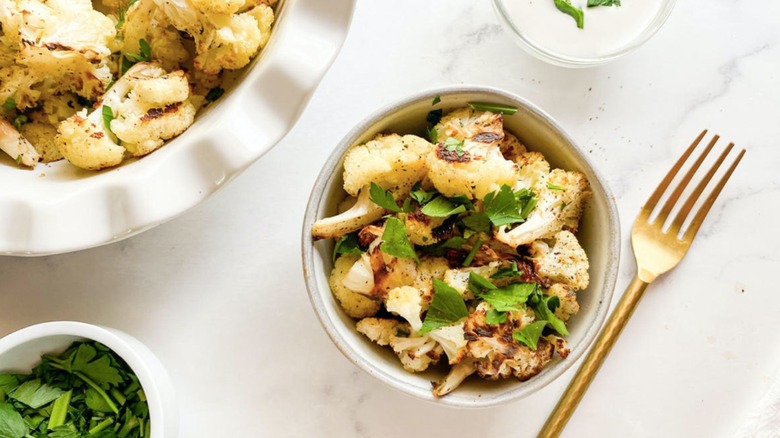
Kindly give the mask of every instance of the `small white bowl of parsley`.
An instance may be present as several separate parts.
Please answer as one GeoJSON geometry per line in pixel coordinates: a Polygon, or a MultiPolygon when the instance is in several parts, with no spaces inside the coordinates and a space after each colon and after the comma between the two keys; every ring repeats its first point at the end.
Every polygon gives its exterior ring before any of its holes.
{"type": "Polygon", "coordinates": [[[616,279],[620,244],[617,208],[603,178],[573,141],[551,117],[517,95],[487,87],[455,86],[419,93],[375,113],[353,129],[334,150],[315,183],[303,223],[303,259],[307,289],[316,314],[335,345],[359,367],[391,387],[424,400],[455,407],[487,407],[524,397],[552,382],[577,360],[594,338],[607,312],[616,279]]]}
{"type": "Polygon", "coordinates": [[[48,437],[65,438],[95,437],[102,438],[176,437],[178,433],[178,418],[172,383],[161,363],[147,347],[135,338],[119,330],[80,322],[58,321],[33,325],[10,334],[0,340],[0,438],[48,437]]]}

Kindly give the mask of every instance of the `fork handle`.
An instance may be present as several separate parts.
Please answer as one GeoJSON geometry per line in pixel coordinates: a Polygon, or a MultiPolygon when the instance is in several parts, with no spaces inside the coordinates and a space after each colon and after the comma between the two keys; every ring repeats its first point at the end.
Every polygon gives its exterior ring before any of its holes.
{"type": "Polygon", "coordinates": [[[623,295],[605,324],[591,349],[553,411],[549,416],[538,437],[558,437],[576,408],[609,352],[628,321],[641,298],[648,284],[635,275],[623,295]]]}

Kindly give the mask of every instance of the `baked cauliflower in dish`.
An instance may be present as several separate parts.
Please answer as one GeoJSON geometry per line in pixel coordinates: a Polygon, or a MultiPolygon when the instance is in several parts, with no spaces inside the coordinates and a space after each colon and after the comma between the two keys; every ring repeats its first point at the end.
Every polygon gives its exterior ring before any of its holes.
{"type": "Polygon", "coordinates": [[[588,257],[575,235],[590,194],[587,178],[577,171],[553,169],[541,153],[527,150],[519,138],[504,129],[503,113],[469,107],[448,112],[432,111],[428,118],[427,139],[413,134],[380,134],[367,143],[354,146],[345,154],[343,182],[346,199],[337,215],[317,221],[310,230],[315,239],[334,238],[334,266],[329,278],[332,293],[346,314],[356,320],[356,330],[380,346],[390,347],[408,372],[422,372],[434,366],[450,368],[444,378],[432,383],[434,396],[446,396],[472,375],[487,379],[531,379],[557,357],[564,359],[570,354],[565,338],[569,334],[566,324],[580,310],[576,295],[589,287],[588,257]]]}
{"type": "Polygon", "coordinates": [[[273,0],[4,0],[0,6],[0,148],[20,165],[32,167],[41,161],[50,162],[64,158],[80,168],[95,170],[118,165],[127,157],[140,157],[153,151],[191,126],[197,111],[220,97],[227,77],[222,72],[244,68],[267,43],[275,17],[273,0]]]}

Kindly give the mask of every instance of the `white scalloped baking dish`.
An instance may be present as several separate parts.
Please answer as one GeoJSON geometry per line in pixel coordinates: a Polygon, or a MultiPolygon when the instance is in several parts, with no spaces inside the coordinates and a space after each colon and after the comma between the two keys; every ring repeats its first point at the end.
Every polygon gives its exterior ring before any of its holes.
{"type": "Polygon", "coordinates": [[[67,252],[114,242],[144,231],[170,219],[198,204],[235,177],[274,146],[293,126],[312,94],[338,53],[346,37],[354,8],[354,0],[327,2],[319,0],[285,0],[280,6],[271,40],[242,79],[211,108],[199,115],[198,120],[184,133],[150,155],[137,160],[131,160],[116,168],[98,172],[83,171],[63,161],[39,165],[33,170],[20,169],[9,157],[0,157],[0,254],[34,256],[67,252]]]}

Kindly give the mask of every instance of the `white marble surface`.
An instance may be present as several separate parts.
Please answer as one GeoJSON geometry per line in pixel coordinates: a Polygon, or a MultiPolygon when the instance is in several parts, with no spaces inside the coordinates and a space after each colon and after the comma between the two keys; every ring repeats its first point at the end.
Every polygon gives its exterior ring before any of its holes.
{"type": "Polygon", "coordinates": [[[419,89],[453,83],[476,83],[504,88],[531,100],[555,117],[592,157],[610,183],[619,205],[625,242],[617,298],[635,270],[627,238],[636,211],[677,155],[706,126],[748,149],[747,155],[702,229],[691,253],[676,270],[653,284],[567,428],[564,437],[730,436],[762,394],[780,365],[780,298],[773,281],[780,264],[780,243],[775,224],[780,211],[778,120],[780,113],[780,3],[736,1],[680,2],[662,31],[638,51],[614,63],[590,70],[567,70],[547,65],[524,54],[502,31],[487,0],[359,1],[347,44],[294,130],[274,149],[216,196],[171,222],[117,244],[71,254],[39,258],[0,258],[0,335],[44,320],[73,319],[117,327],[137,336],[157,353],[172,375],[180,397],[183,437],[253,437],[258,436],[395,437],[418,432],[427,436],[534,436],[574,371],[533,396],[496,409],[460,411],[430,405],[395,392],[359,371],[335,349],[319,326],[307,299],[301,272],[299,240],[302,217],[308,193],[321,164],[337,141],[368,112],[419,89]]]}

